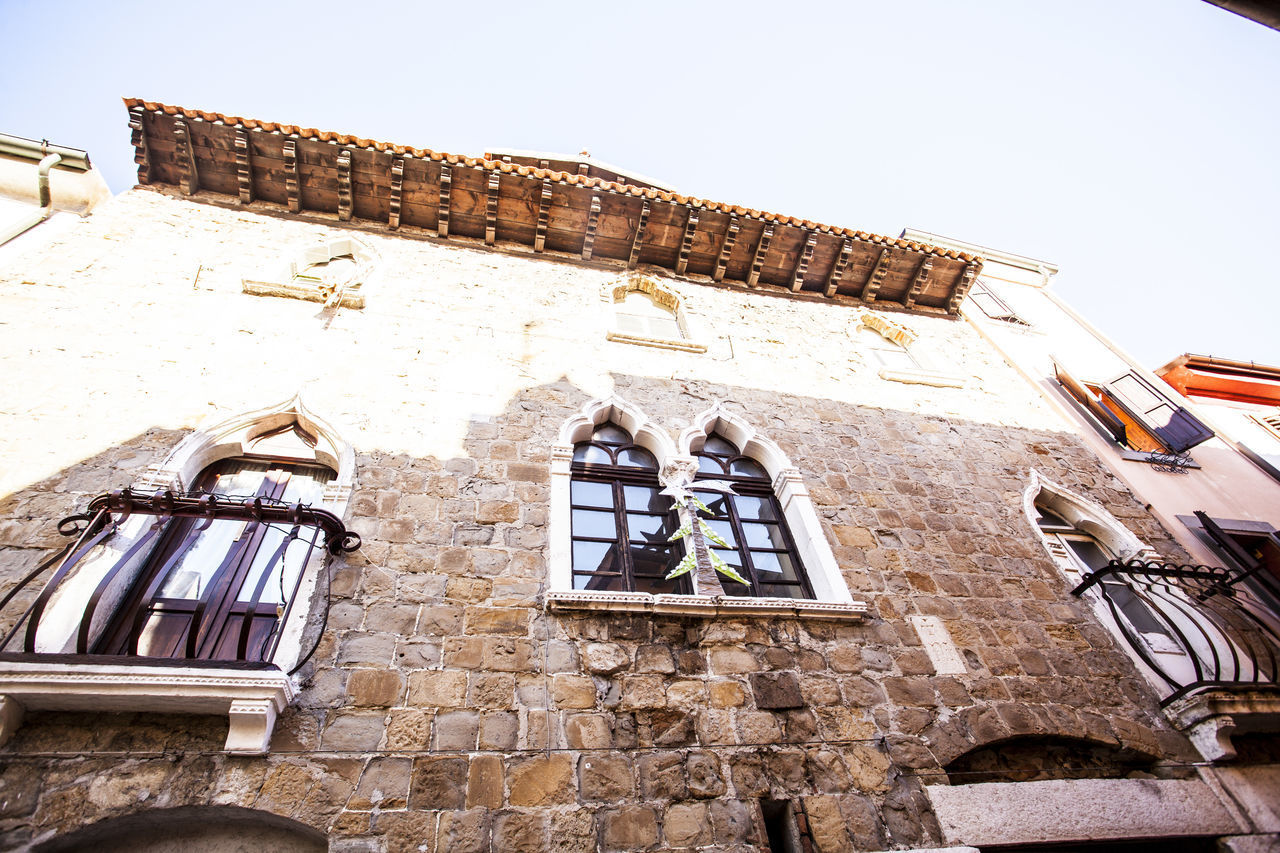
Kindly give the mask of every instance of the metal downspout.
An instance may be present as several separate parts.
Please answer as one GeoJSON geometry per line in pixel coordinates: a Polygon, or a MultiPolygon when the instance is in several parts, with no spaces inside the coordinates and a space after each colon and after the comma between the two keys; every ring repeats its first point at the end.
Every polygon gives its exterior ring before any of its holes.
{"type": "Polygon", "coordinates": [[[49,153],[40,160],[37,169],[38,195],[40,203],[40,210],[28,217],[24,218],[4,232],[0,233],[0,246],[37,225],[49,218],[53,212],[49,173],[52,167],[63,161],[62,155],[58,153],[49,153]]]}

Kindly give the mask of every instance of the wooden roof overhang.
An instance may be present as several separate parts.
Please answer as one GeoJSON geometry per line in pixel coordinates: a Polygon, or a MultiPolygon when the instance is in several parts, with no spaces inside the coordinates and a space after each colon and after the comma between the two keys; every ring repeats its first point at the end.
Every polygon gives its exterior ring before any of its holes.
{"type": "Polygon", "coordinates": [[[1183,354],[1155,371],[1156,375],[1184,395],[1206,397],[1264,406],[1280,406],[1280,367],[1193,354],[1183,354]]]}
{"type": "Polygon", "coordinates": [[[610,266],[654,265],[676,273],[754,287],[763,285],[832,298],[838,296],[930,314],[954,314],[981,269],[982,260],[962,252],[680,195],[663,189],[608,180],[583,167],[573,173],[517,162],[460,156],[291,126],[127,99],[139,183],[175,185],[188,195],[201,191],[239,198],[240,203],[267,202],[295,213],[316,212],[396,229],[417,227],[442,238],[467,237],[490,246],[515,243],[539,252],[561,253],[610,266]]]}

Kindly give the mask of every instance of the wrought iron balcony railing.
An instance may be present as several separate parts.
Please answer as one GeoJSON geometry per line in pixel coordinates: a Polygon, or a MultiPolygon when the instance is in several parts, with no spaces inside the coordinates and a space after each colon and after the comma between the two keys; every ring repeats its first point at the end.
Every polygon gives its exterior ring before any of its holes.
{"type": "Polygon", "coordinates": [[[1230,569],[1133,560],[1126,562],[1114,561],[1087,576],[1072,592],[1079,597],[1090,589],[1100,596],[1124,639],[1145,664],[1169,685],[1172,692],[1161,702],[1165,706],[1186,695],[1212,689],[1251,689],[1280,686],[1280,599],[1258,579],[1230,569]]]}
{"type": "Polygon", "coordinates": [[[0,654],[69,654],[266,663],[273,659],[312,554],[320,548],[333,554],[358,549],[361,540],[331,512],[301,504],[286,504],[265,498],[201,494],[178,495],[165,490],[146,497],[126,489],[95,497],[84,514],[71,516],[57,525],[69,544],[19,580],[0,600],[0,654]]]}

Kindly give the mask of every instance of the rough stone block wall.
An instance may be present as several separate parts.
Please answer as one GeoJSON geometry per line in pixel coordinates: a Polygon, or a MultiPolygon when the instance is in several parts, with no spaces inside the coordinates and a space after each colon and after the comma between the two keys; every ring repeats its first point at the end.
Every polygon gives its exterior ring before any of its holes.
{"type": "Polygon", "coordinates": [[[967,378],[965,388],[926,388],[881,380],[847,335],[856,306],[675,281],[713,344],[703,356],[607,342],[599,291],[617,272],[375,234],[361,235],[382,259],[362,312],[241,294],[238,277],[338,228],[134,191],[104,207],[69,241],[0,274],[2,316],[28,318],[21,348],[5,347],[4,365],[44,376],[44,393],[0,390],[6,496],[0,499],[0,572],[8,585],[54,543],[53,524],[102,490],[126,485],[210,413],[250,410],[305,390],[310,406],[341,425],[357,451],[357,485],[346,520],[365,540],[360,552],[332,560],[329,620],[295,703],[281,716],[266,758],[226,756],[222,718],[33,713],[0,755],[0,846],[14,846],[116,816],[179,806],[234,805],[289,817],[328,834],[333,850],[757,850],[760,800],[796,801],[815,851],[873,850],[941,844],[922,786],[946,781],[941,768],[973,747],[1017,736],[1065,735],[1182,761],[1190,753],[1159,715],[1151,690],[1046,554],[1021,506],[1031,469],[1100,503],[1158,551],[1178,557],[1169,536],[962,321],[897,314],[935,364],[967,378]],[[723,403],[775,441],[800,470],[849,589],[870,607],[858,624],[788,618],[723,619],[546,612],[550,452],[562,424],[594,396],[617,392],[673,436],[714,403],[723,403]],[[907,617],[940,616],[967,663],[964,675],[937,675],[907,617]],[[107,308],[129,305],[136,328],[103,328],[107,308]]]}

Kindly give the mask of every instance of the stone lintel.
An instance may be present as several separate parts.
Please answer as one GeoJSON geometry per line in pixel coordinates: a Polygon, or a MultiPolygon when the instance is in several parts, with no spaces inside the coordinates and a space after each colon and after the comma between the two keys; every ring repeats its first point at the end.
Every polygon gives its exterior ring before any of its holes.
{"type": "Polygon", "coordinates": [[[1006,783],[983,783],[957,786],[937,785],[924,787],[947,843],[978,846],[1177,837],[1205,837],[1249,832],[1248,827],[1241,827],[1210,788],[1200,780],[1124,779],[1079,779],[1006,783]]]}

